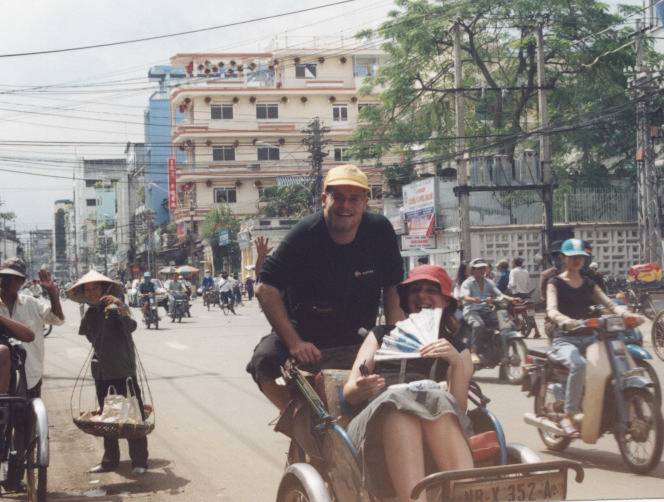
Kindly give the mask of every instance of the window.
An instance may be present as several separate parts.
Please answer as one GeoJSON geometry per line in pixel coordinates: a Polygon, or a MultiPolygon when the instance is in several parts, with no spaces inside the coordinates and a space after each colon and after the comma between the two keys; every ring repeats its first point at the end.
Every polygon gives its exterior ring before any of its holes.
{"type": "Polygon", "coordinates": [[[348,115],[347,106],[345,105],[337,105],[333,106],[333,121],[347,121],[348,119],[348,115]]]}
{"type": "Polygon", "coordinates": [[[349,157],[348,148],[343,146],[335,146],[334,149],[334,161],[340,162],[341,161],[345,161],[349,160],[349,157]]]}
{"type": "Polygon", "coordinates": [[[374,56],[355,56],[354,74],[356,77],[360,77],[375,76],[379,65],[379,61],[378,57],[374,56]]]}
{"type": "Polygon", "coordinates": [[[233,119],[233,105],[229,104],[222,105],[211,105],[211,119],[218,119],[229,120],[233,119]]]}
{"type": "Polygon", "coordinates": [[[235,161],[235,148],[232,146],[214,146],[212,150],[213,161],[235,161]]]}
{"type": "Polygon", "coordinates": [[[99,180],[86,180],[85,182],[85,186],[88,187],[95,187],[99,180]]]}
{"type": "Polygon", "coordinates": [[[237,203],[237,197],[236,188],[215,188],[214,191],[214,199],[215,203],[237,203]]]}
{"type": "Polygon", "coordinates": [[[95,199],[86,199],[86,206],[88,206],[93,207],[97,205],[97,200],[95,199]]]}
{"type": "Polygon", "coordinates": [[[256,119],[278,119],[278,104],[256,104],[256,119]]]}
{"type": "Polygon", "coordinates": [[[362,103],[358,104],[358,112],[360,112],[364,109],[371,109],[371,107],[376,106],[373,104],[365,103],[362,103]]]}
{"type": "Polygon", "coordinates": [[[257,158],[259,161],[280,160],[280,150],[276,147],[262,146],[257,148],[257,158]]]}
{"type": "Polygon", "coordinates": [[[262,187],[257,187],[258,194],[259,200],[262,200],[264,196],[266,187],[264,187],[260,186],[262,187]]]}
{"type": "Polygon", "coordinates": [[[296,64],[295,71],[296,69],[296,78],[301,79],[315,79],[317,72],[316,64],[312,64],[308,63],[309,64],[296,64]]]}
{"type": "Polygon", "coordinates": [[[383,192],[382,194],[383,189],[382,185],[371,185],[370,188],[370,198],[373,200],[382,200],[383,196],[383,192]]]}

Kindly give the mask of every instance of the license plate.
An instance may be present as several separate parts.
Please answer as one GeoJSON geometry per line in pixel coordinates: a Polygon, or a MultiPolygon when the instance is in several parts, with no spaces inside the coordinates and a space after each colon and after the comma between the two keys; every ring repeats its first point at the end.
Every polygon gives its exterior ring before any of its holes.
{"type": "Polygon", "coordinates": [[[471,502],[513,501],[556,500],[562,500],[565,496],[564,486],[565,482],[564,472],[533,474],[504,479],[481,481],[483,480],[463,481],[454,482],[452,501],[471,502]]]}

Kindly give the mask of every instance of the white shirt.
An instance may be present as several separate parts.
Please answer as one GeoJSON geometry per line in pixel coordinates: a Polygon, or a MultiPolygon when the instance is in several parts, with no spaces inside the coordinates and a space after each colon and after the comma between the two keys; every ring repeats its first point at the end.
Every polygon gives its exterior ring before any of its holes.
{"type": "Polygon", "coordinates": [[[522,267],[516,267],[511,270],[509,276],[508,287],[512,294],[526,294],[530,292],[530,279],[529,272],[522,267]]]}
{"type": "Polygon", "coordinates": [[[219,291],[222,292],[231,292],[234,282],[234,280],[230,277],[226,279],[220,277],[219,284],[219,291]]]}
{"type": "Polygon", "coordinates": [[[35,338],[33,342],[22,342],[22,346],[26,351],[26,374],[28,390],[36,385],[43,376],[44,356],[44,324],[61,325],[65,322],[52,312],[50,302],[45,303],[31,296],[19,293],[14,308],[14,313],[10,314],[6,305],[0,300],[0,314],[26,325],[33,331],[35,338]]]}

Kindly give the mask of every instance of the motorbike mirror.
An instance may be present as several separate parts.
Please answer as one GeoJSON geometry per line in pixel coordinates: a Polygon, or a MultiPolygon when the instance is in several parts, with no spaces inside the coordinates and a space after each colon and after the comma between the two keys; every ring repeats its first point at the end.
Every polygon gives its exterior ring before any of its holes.
{"type": "Polygon", "coordinates": [[[600,328],[602,324],[602,323],[601,319],[597,318],[592,318],[585,321],[585,324],[587,328],[596,329],[600,328]]]}

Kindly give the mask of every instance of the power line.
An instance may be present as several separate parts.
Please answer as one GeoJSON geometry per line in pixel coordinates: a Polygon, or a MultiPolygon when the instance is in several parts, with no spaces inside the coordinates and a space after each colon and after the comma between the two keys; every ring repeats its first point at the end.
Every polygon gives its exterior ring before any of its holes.
{"type": "Polygon", "coordinates": [[[76,51],[115,46],[133,44],[148,41],[170,38],[216,30],[278,18],[312,11],[353,2],[357,0],[342,0],[335,2],[321,5],[282,13],[255,18],[214,26],[185,31],[121,41],[66,48],[37,51],[13,53],[0,54],[0,58],[6,58],[49,54],[76,51]]]}

